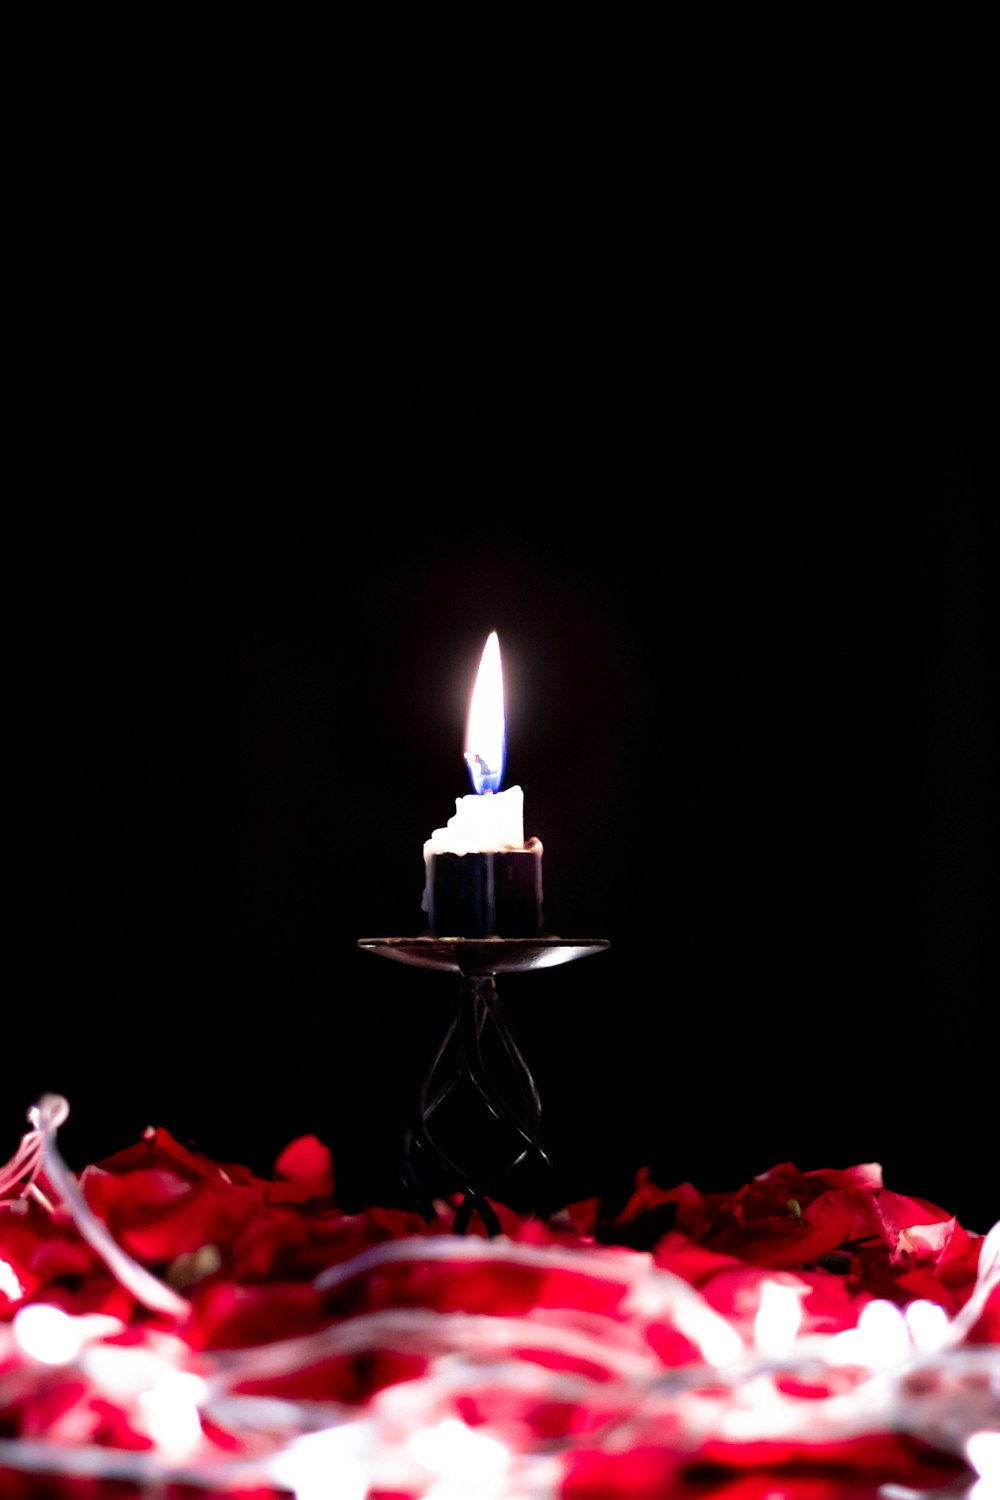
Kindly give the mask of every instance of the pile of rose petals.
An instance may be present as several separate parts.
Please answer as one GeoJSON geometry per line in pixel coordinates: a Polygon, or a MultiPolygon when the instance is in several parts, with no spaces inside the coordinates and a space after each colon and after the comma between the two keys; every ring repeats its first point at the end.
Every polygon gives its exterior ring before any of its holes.
{"type": "MultiPolygon", "coordinates": [[[[43,1170],[0,1203],[0,1495],[14,1497],[233,1494],[355,1497],[561,1495],[583,1500],[617,1497],[873,1497],[881,1484],[963,1494],[971,1472],[932,1422],[926,1432],[877,1420],[851,1432],[827,1426],[822,1413],[872,1373],[829,1366],[765,1374],[744,1388],[712,1364],[712,1338],[759,1356],[761,1308],[775,1285],[797,1310],[792,1339],[816,1340],[856,1329],[866,1304],[930,1304],[952,1320],[974,1292],[983,1242],[935,1205],[885,1189],[877,1165],[806,1172],[781,1164],[733,1193],[703,1193],[688,1183],[665,1191],[642,1173],[624,1210],[606,1218],[597,1199],[571,1205],[546,1222],[497,1206],[504,1235],[453,1237],[449,1203],[430,1227],[416,1213],[376,1208],[349,1215],[337,1207],[330,1151],[312,1136],[291,1143],[266,1181],[239,1165],[217,1163],[152,1127],[141,1141],[79,1175],[86,1204],[123,1252],[179,1295],[177,1316],[143,1306],[84,1237],[43,1170]],[[738,1415],[763,1382],[769,1391],[762,1418],[738,1415]]],[[[940,1402],[972,1413],[977,1432],[996,1429],[1000,1396],[1000,1290],[994,1285],[961,1345],[979,1362],[940,1402]]],[[[911,1393],[933,1411],[933,1360],[911,1393]]]]}

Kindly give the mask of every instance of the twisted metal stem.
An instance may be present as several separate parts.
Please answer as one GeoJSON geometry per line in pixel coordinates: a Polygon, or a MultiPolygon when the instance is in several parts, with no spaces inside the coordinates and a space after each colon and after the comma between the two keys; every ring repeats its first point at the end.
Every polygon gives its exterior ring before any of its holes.
{"type": "Polygon", "coordinates": [[[533,1153],[546,1165],[552,1165],[537,1137],[542,1108],[537,1088],[498,999],[494,974],[461,974],[458,1003],[418,1092],[416,1117],[405,1133],[403,1171],[426,1221],[435,1218],[434,1204],[420,1179],[416,1161],[418,1150],[435,1162],[440,1170],[457,1184],[463,1196],[454,1221],[455,1233],[466,1233],[473,1213],[478,1213],[490,1237],[501,1233],[500,1222],[486,1195],[490,1187],[533,1153]],[[488,1181],[481,1185],[443,1149],[430,1129],[430,1120],[458,1083],[464,1080],[471,1085],[493,1119],[515,1138],[514,1152],[491,1171],[488,1181]],[[491,1031],[499,1041],[514,1094],[513,1102],[496,1084],[483,1055],[484,1034],[491,1031]]]}

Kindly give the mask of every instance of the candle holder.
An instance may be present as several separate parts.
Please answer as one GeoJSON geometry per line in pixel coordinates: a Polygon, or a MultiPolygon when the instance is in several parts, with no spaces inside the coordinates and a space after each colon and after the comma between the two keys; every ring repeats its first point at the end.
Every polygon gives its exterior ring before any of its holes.
{"type": "Polygon", "coordinates": [[[537,1087],[504,1013],[496,991],[496,975],[556,966],[608,949],[607,939],[564,939],[556,937],[474,938],[425,937],[360,938],[361,949],[411,966],[457,973],[460,979],[456,1006],[417,1094],[414,1117],[404,1132],[403,1171],[426,1221],[435,1218],[433,1201],[420,1179],[416,1154],[422,1153],[456,1183],[463,1196],[454,1220],[454,1232],[464,1235],[475,1212],[491,1237],[502,1232],[499,1220],[486,1195],[491,1182],[500,1179],[532,1154],[547,1166],[551,1163],[538,1139],[541,1105],[537,1087]],[[486,1183],[479,1183],[444,1150],[431,1132],[431,1118],[455,1088],[462,1081],[470,1085],[491,1116],[513,1136],[513,1153],[493,1168],[486,1183]],[[483,1056],[483,1040],[490,1031],[507,1066],[509,1090],[498,1088],[483,1056]]]}

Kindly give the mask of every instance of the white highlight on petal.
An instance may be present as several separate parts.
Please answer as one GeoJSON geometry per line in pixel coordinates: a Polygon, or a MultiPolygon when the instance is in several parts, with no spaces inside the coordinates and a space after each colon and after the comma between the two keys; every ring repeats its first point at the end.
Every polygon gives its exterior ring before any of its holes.
{"type": "Polygon", "coordinates": [[[84,1351],[81,1361],[82,1371],[104,1394],[114,1399],[128,1400],[153,1387],[177,1371],[176,1359],[183,1349],[178,1342],[170,1341],[168,1336],[151,1335],[157,1341],[153,1347],[149,1342],[139,1345],[94,1344],[84,1351]]]}
{"type": "MultiPolygon", "coordinates": [[[[407,1442],[407,1449],[416,1462],[443,1481],[448,1491],[471,1496],[496,1493],[510,1466],[511,1456],[508,1449],[499,1439],[473,1430],[457,1418],[449,1417],[412,1435],[407,1442]]],[[[444,1500],[445,1486],[435,1485],[429,1493],[444,1500]]]]}
{"type": "Polygon", "coordinates": [[[10,1301],[19,1301],[24,1294],[24,1289],[20,1282],[14,1269],[6,1260],[0,1257],[0,1293],[4,1294],[10,1301]]]}
{"type": "Polygon", "coordinates": [[[702,1308],[693,1302],[681,1302],[674,1311],[674,1320],[681,1332],[695,1343],[707,1363],[718,1369],[737,1362],[743,1358],[745,1351],[743,1342],[739,1334],[706,1304],[702,1308]]]}
{"type": "Polygon", "coordinates": [[[761,1353],[772,1358],[779,1359],[788,1354],[793,1347],[802,1321],[801,1289],[773,1281],[766,1281],[763,1286],[760,1305],[754,1321],[754,1340],[761,1353]]]}
{"type": "Polygon", "coordinates": [[[874,1369],[887,1368],[906,1360],[910,1354],[910,1340],[905,1319],[897,1306],[885,1300],[878,1299],[864,1306],[858,1318],[857,1331],[860,1336],[864,1363],[874,1369]]]}
{"type": "Polygon", "coordinates": [[[164,1455],[174,1461],[180,1461],[190,1456],[200,1444],[202,1435],[199,1407],[209,1394],[206,1384],[198,1375],[183,1371],[170,1371],[153,1386],[139,1394],[137,1401],[146,1431],[164,1455]]]}
{"type": "Polygon", "coordinates": [[[972,1434],[967,1440],[965,1445],[967,1459],[979,1476],[969,1491],[969,1500],[997,1500],[1000,1495],[1000,1433],[993,1431],[981,1431],[972,1434]]]}
{"type": "Polygon", "coordinates": [[[22,1351],[39,1363],[56,1366],[70,1363],[78,1357],[85,1340],[85,1332],[79,1321],[56,1306],[45,1304],[32,1304],[18,1311],[13,1322],[14,1336],[22,1351]]]}
{"type": "Polygon", "coordinates": [[[270,1474],[279,1485],[292,1491],[296,1500],[367,1500],[369,1489],[365,1463],[361,1456],[370,1443],[370,1422],[363,1420],[345,1423],[296,1438],[269,1463],[270,1474]]]}
{"type": "Polygon", "coordinates": [[[1000,1432],[980,1431],[971,1435],[966,1441],[966,1454],[969,1462],[979,1476],[990,1485],[1000,1486],[1000,1432]]]}
{"type": "Polygon", "coordinates": [[[940,1305],[925,1299],[918,1299],[908,1305],[904,1313],[906,1324],[915,1347],[922,1353],[936,1353],[949,1342],[949,1321],[946,1312],[940,1305]]]}
{"type": "Polygon", "coordinates": [[[825,1362],[832,1365],[857,1366],[875,1371],[903,1365],[913,1357],[913,1348],[907,1322],[898,1307],[882,1298],[865,1305],[859,1316],[857,1326],[826,1337],[823,1343],[825,1362]]]}

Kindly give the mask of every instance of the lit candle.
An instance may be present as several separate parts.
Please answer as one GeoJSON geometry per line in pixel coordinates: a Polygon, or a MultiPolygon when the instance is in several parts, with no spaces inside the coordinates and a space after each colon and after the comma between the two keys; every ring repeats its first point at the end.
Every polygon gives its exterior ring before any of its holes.
{"type": "Polygon", "coordinates": [[[505,729],[502,669],[498,638],[494,631],[486,641],[470,705],[465,742],[465,758],[474,789],[473,793],[456,799],[456,811],[444,828],[436,829],[424,846],[425,885],[423,905],[432,935],[477,937],[538,935],[542,925],[541,843],[536,837],[525,841],[523,831],[523,793],[520,785],[501,791],[505,757],[505,729]]]}

